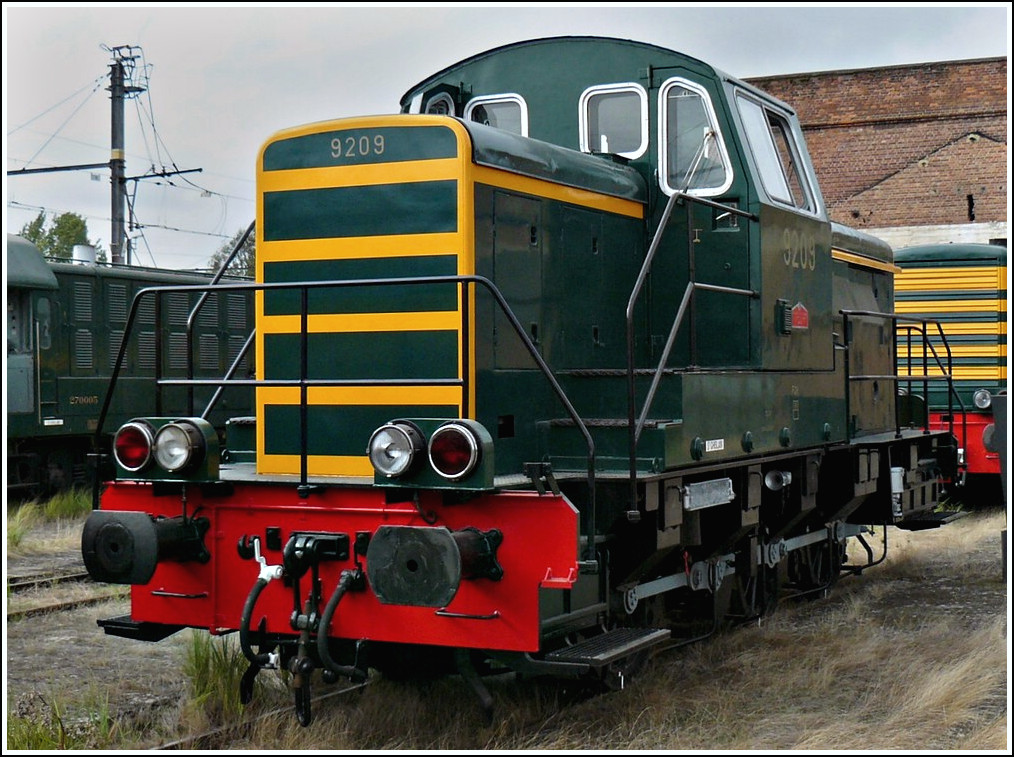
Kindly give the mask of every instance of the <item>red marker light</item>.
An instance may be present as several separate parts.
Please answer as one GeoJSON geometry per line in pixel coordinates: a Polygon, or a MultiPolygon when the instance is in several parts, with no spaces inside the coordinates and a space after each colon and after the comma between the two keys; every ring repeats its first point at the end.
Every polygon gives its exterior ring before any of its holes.
{"type": "Polygon", "coordinates": [[[450,479],[456,479],[465,476],[475,468],[479,458],[479,444],[473,433],[467,427],[454,423],[441,426],[431,437],[429,445],[429,458],[434,469],[443,476],[450,479]]]}
{"type": "Polygon", "coordinates": [[[144,468],[151,460],[152,438],[150,429],[144,424],[136,422],[130,422],[119,429],[114,440],[114,454],[119,465],[130,472],[137,472],[144,468]]]}

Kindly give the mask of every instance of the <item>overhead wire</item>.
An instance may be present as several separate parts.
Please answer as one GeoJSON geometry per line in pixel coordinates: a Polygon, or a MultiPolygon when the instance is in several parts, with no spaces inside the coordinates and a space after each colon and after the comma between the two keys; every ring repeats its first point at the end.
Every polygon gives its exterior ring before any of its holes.
{"type": "Polygon", "coordinates": [[[67,124],[88,101],[93,94],[101,87],[101,80],[96,82],[88,96],[79,104],[63,122],[54,133],[49,136],[49,137],[30,159],[25,163],[26,167],[30,165],[67,124]]]}
{"type": "Polygon", "coordinates": [[[181,181],[198,191],[204,196],[215,196],[219,198],[220,208],[219,220],[215,225],[217,229],[222,230],[228,214],[228,200],[226,195],[210,190],[190,180],[179,168],[168,146],[165,142],[156,123],[153,100],[151,95],[150,74],[153,67],[146,61],[143,49],[138,48],[141,63],[139,67],[139,86],[143,86],[144,97],[147,103],[147,108],[141,97],[133,98],[138,119],[145,141],[151,173],[155,176],[161,175],[166,185],[175,188],[186,189],[175,181],[169,174],[176,171],[175,175],[181,181]],[[145,126],[150,127],[152,134],[152,145],[148,144],[145,126]],[[167,170],[167,162],[173,171],[167,170]],[[151,155],[153,145],[155,155],[151,155]]]}
{"type": "MultiPolygon", "coordinates": [[[[6,204],[10,208],[24,210],[31,210],[56,215],[67,213],[73,213],[87,220],[106,221],[111,221],[110,216],[98,216],[83,214],[76,211],[71,211],[24,203],[14,200],[8,200],[6,204]]],[[[228,240],[232,235],[222,233],[202,231],[158,224],[149,223],[147,224],[139,224],[139,228],[152,228],[204,236],[209,236],[228,240]]]]}
{"type": "Polygon", "coordinates": [[[89,93],[89,97],[95,90],[105,79],[108,74],[103,74],[87,84],[83,86],[60,101],[16,127],[6,132],[7,136],[11,136],[53,110],[57,108],[81,92],[89,86],[93,87],[92,93],[89,93]]]}

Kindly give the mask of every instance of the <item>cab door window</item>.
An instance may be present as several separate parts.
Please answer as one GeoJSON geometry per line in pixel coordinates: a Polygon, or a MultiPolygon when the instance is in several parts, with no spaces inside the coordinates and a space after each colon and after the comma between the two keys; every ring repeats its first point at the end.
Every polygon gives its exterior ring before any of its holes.
{"type": "Polygon", "coordinates": [[[802,163],[799,149],[786,117],[752,98],[741,94],[737,96],[737,105],[747,136],[747,140],[765,191],[772,200],[811,213],[817,212],[813,192],[802,163]]]}
{"type": "Polygon", "coordinates": [[[668,81],[661,87],[659,96],[660,118],[660,184],[667,195],[681,190],[693,195],[710,196],[720,195],[730,187],[732,182],[731,164],[710,98],[704,88],[685,79],[676,78],[668,81]]]}

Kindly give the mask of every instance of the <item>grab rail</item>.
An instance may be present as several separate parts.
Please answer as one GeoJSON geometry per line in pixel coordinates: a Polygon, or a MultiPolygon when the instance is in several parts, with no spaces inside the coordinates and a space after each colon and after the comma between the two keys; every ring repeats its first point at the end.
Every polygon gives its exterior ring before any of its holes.
{"type": "MultiPolygon", "coordinates": [[[[694,203],[721,210],[754,221],[760,220],[756,215],[736,208],[678,191],[671,195],[665,207],[643,263],[628,300],[626,311],[628,414],[630,500],[626,514],[628,521],[635,522],[641,517],[637,504],[636,448],[648,413],[684,315],[691,303],[694,291],[698,289],[728,293],[756,298],[760,295],[755,291],[697,283],[696,278],[692,216],[692,204],[694,203]],[[689,280],[664,349],[661,361],[654,372],[650,389],[641,415],[637,418],[635,378],[636,374],[634,352],[634,309],[641,294],[675,206],[679,200],[686,200],[689,268],[689,280]]],[[[693,362],[695,350],[692,344],[691,349],[693,362]]]]}
{"type": "MultiPolygon", "coordinates": [[[[200,296],[189,314],[186,325],[187,373],[187,378],[193,378],[193,331],[197,316],[209,296],[210,290],[206,290],[200,296]]],[[[256,221],[252,221],[211,280],[210,285],[217,285],[223,277],[226,271],[238,254],[255,228],[256,221]]],[[[194,396],[193,387],[189,387],[187,392],[189,414],[194,415],[194,396]]],[[[221,392],[217,392],[201,417],[206,417],[219,397],[221,392]]],[[[241,355],[248,349],[255,332],[251,331],[241,355]]],[[[239,357],[227,376],[231,375],[241,362],[239,357]]]]}
{"type": "MultiPolygon", "coordinates": [[[[953,361],[951,349],[941,323],[933,319],[874,311],[852,310],[841,310],[845,340],[844,374],[846,385],[845,400],[846,440],[850,442],[853,437],[851,426],[851,400],[848,388],[852,381],[881,380],[907,383],[910,395],[913,382],[921,382],[928,401],[928,386],[930,381],[947,381],[948,430],[953,435],[954,430],[953,400],[956,400],[962,415],[962,440],[966,439],[967,431],[964,403],[954,387],[953,374],[953,361]],[[850,354],[851,332],[849,326],[849,318],[874,318],[891,321],[895,347],[894,360],[895,375],[851,375],[850,354]],[[914,325],[901,325],[908,337],[907,375],[900,374],[897,349],[899,322],[906,322],[914,325]],[[922,335],[922,375],[912,374],[912,331],[922,335]],[[930,340],[927,325],[936,325],[945,353],[946,365],[930,340]],[[935,365],[943,375],[930,375],[930,355],[935,365]]],[[[898,439],[901,435],[900,403],[895,403],[895,434],[898,439]]],[[[923,426],[924,432],[929,433],[928,411],[923,426]]]]}
{"type": "MultiPolygon", "coordinates": [[[[595,475],[595,444],[587,426],[500,291],[489,279],[476,275],[449,275],[412,278],[392,278],[266,283],[235,283],[207,285],[175,285],[143,288],[137,292],[130,309],[109,384],[98,418],[95,439],[97,450],[127,349],[128,341],[143,298],[153,295],[158,313],[160,295],[178,292],[206,292],[213,286],[215,292],[299,290],[301,299],[300,330],[300,375],[298,379],[196,379],[191,377],[180,379],[156,377],[156,406],[160,408],[162,388],[170,386],[214,386],[220,389],[226,386],[294,386],[300,388],[301,426],[300,453],[301,461],[300,486],[306,487],[308,483],[307,458],[307,389],[312,386],[413,385],[437,385],[462,386],[467,396],[467,388],[464,378],[446,379],[309,379],[307,375],[308,293],[313,289],[379,286],[412,286],[451,284],[481,286],[489,292],[584,438],[588,448],[588,529],[586,567],[595,561],[596,498],[595,475]]],[[[464,344],[469,344],[469,319],[462,317],[462,332],[464,344]]],[[[251,343],[252,335],[229,371],[234,370],[251,343]]],[[[155,373],[160,374],[161,366],[157,360],[155,373]]]]}

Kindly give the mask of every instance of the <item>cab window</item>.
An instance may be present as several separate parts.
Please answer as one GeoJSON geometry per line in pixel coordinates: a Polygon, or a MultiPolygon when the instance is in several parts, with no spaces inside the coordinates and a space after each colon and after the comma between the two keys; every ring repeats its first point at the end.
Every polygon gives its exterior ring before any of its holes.
{"type": "Polygon", "coordinates": [[[740,94],[737,98],[737,105],[747,136],[747,140],[765,191],[772,200],[808,212],[816,212],[812,189],[802,166],[799,149],[787,119],[781,114],[765,106],[757,100],[740,94]]]}
{"type": "Polygon", "coordinates": [[[466,120],[491,126],[524,136],[528,136],[528,118],[527,107],[523,99],[519,95],[511,94],[487,96],[473,98],[466,106],[464,116],[466,120]]]}
{"type": "Polygon", "coordinates": [[[450,94],[443,92],[428,100],[425,107],[425,113],[430,114],[455,116],[455,104],[450,94]]]}
{"type": "Polygon", "coordinates": [[[642,156],[648,148],[648,112],[647,95],[641,85],[626,83],[591,87],[582,94],[579,106],[580,148],[583,152],[616,154],[631,159],[642,156]]]}
{"type": "Polygon", "coordinates": [[[676,78],[666,82],[660,90],[660,161],[662,168],[659,172],[661,186],[668,195],[678,191],[705,196],[719,195],[729,188],[732,182],[731,166],[710,98],[703,87],[684,79],[676,78]]]}

